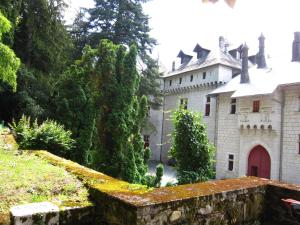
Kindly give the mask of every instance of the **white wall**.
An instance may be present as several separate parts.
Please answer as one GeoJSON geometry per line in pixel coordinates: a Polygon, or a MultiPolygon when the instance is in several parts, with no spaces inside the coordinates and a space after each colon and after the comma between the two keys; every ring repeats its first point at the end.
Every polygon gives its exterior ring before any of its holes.
{"type": "MultiPolygon", "coordinates": [[[[194,88],[188,91],[166,95],[165,98],[164,112],[165,112],[163,124],[163,133],[162,154],[162,158],[165,163],[168,159],[168,152],[171,146],[171,136],[173,128],[172,123],[171,116],[174,110],[178,109],[180,102],[180,98],[188,98],[188,109],[196,112],[200,112],[204,115],[206,100],[207,95],[214,90],[214,87],[204,87],[200,88],[194,88]]],[[[210,116],[204,116],[202,121],[206,124],[208,133],[209,140],[213,143],[214,139],[215,125],[215,99],[211,98],[210,116]]]]}
{"type": "Polygon", "coordinates": [[[192,85],[208,83],[214,82],[218,81],[219,67],[218,65],[207,68],[204,68],[188,72],[185,72],[180,74],[165,78],[165,90],[169,90],[171,89],[183,87],[187,87],[192,85]],[[204,80],[203,78],[203,73],[206,72],[206,76],[204,80]],[[191,83],[190,78],[192,74],[193,76],[193,80],[191,83]],[[180,85],[179,81],[181,77],[182,78],[182,82],[180,85]],[[170,87],[169,83],[171,79],[172,80],[172,84],[170,87]]]}
{"type": "Polygon", "coordinates": [[[300,131],[300,118],[299,105],[300,89],[300,85],[296,86],[285,87],[284,91],[285,101],[284,116],[283,137],[283,173],[282,175],[283,181],[300,184],[300,157],[298,144],[300,131]]]}
{"type": "Polygon", "coordinates": [[[226,82],[230,81],[232,78],[232,68],[222,65],[219,66],[218,79],[219,81],[226,82]]]}
{"type": "Polygon", "coordinates": [[[216,163],[216,178],[221,179],[230,178],[239,176],[239,164],[238,164],[240,149],[240,135],[238,127],[238,119],[237,114],[230,114],[230,98],[233,93],[226,93],[218,96],[217,134],[217,139],[216,137],[217,142],[216,163]],[[233,171],[228,171],[228,154],[234,154],[234,167],[233,171]]]}
{"type": "Polygon", "coordinates": [[[219,108],[217,138],[217,163],[216,167],[217,177],[219,179],[244,176],[247,175],[248,159],[250,152],[255,146],[260,145],[264,147],[269,153],[271,160],[271,179],[279,180],[280,144],[280,134],[281,100],[280,93],[276,92],[274,95],[268,96],[263,96],[245,97],[237,99],[237,114],[234,115],[230,114],[230,102],[232,93],[221,94],[219,97],[219,108]],[[272,130],[268,129],[266,125],[264,129],[261,129],[261,124],[267,124],[262,122],[259,115],[263,113],[252,113],[252,106],[253,100],[260,100],[260,110],[270,110],[270,122],[266,123],[272,125],[272,130]],[[235,158],[234,169],[233,171],[228,171],[228,154],[234,154],[235,158]],[[248,124],[250,125],[250,130],[245,126],[242,130],[240,127],[241,121],[246,110],[248,124]],[[258,129],[253,129],[255,124],[258,129]]]}

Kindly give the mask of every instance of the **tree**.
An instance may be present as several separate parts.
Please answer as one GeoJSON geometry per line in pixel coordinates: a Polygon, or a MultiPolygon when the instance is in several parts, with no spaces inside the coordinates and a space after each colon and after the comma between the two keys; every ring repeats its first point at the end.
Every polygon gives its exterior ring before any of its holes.
{"type": "Polygon", "coordinates": [[[205,126],[201,120],[201,115],[198,113],[194,113],[183,109],[179,109],[174,113],[173,118],[174,130],[172,135],[173,141],[172,147],[170,151],[170,155],[175,158],[177,162],[176,166],[177,170],[177,175],[179,184],[192,183],[205,181],[214,176],[213,167],[213,161],[214,147],[209,142],[207,135],[205,126]]]}
{"type": "Polygon", "coordinates": [[[90,155],[93,149],[93,141],[95,134],[95,116],[96,108],[89,84],[90,80],[90,67],[87,68],[88,62],[91,58],[87,60],[88,51],[80,62],[79,60],[73,65],[60,77],[56,86],[54,89],[55,95],[54,93],[55,110],[52,117],[64,124],[66,128],[72,131],[72,136],[76,141],[75,147],[71,154],[71,159],[85,165],[89,165],[90,161],[90,155]]]}
{"type": "Polygon", "coordinates": [[[6,19],[0,11],[0,56],[1,54],[0,61],[0,79],[7,84],[12,87],[13,91],[16,91],[17,82],[16,81],[16,74],[18,69],[20,65],[20,61],[15,55],[15,54],[12,49],[11,49],[6,45],[1,42],[2,40],[2,35],[10,30],[11,28],[10,22],[6,19]]]}
{"type": "Polygon", "coordinates": [[[140,132],[142,123],[146,115],[147,109],[147,101],[146,97],[138,98],[137,93],[140,78],[137,71],[136,66],[137,50],[135,46],[130,47],[128,53],[123,45],[115,45],[109,41],[103,39],[97,49],[95,67],[92,79],[95,101],[98,108],[97,120],[96,124],[100,151],[97,163],[99,170],[115,177],[120,178],[133,183],[141,183],[145,176],[147,171],[147,163],[144,156],[145,153],[143,145],[143,140],[140,132]]]}
{"type": "Polygon", "coordinates": [[[68,53],[71,46],[71,41],[62,19],[63,17],[62,13],[66,5],[64,0],[24,0],[21,5],[19,15],[19,21],[17,22],[14,36],[14,49],[23,62],[28,68],[32,68],[45,73],[55,72],[60,72],[65,68],[69,55],[68,53]]]}
{"type": "Polygon", "coordinates": [[[102,0],[95,0],[95,7],[90,9],[82,9],[75,20],[71,33],[77,50],[75,57],[79,55],[85,44],[88,44],[94,47],[103,39],[109,39],[115,44],[122,44],[128,47],[134,44],[136,45],[140,62],[141,85],[139,91],[139,96],[146,95],[146,96],[153,95],[155,100],[154,103],[159,104],[159,85],[156,80],[159,76],[158,63],[149,56],[153,48],[156,44],[156,40],[150,37],[149,18],[143,13],[142,4],[148,0],[137,0],[133,1],[127,0],[114,0],[110,1],[102,0]]]}
{"type": "Polygon", "coordinates": [[[12,31],[8,36],[4,37],[4,41],[9,44],[15,50],[16,54],[22,61],[22,65],[19,70],[17,79],[18,89],[16,93],[12,94],[10,89],[7,85],[0,83],[1,87],[4,91],[0,93],[0,107],[5,109],[0,112],[1,118],[10,122],[12,118],[19,119],[24,113],[34,119],[37,118],[41,121],[51,116],[53,111],[53,89],[59,77],[70,63],[70,58],[72,46],[71,40],[62,19],[62,15],[63,11],[66,6],[63,0],[19,0],[11,1],[5,0],[0,2],[0,9],[12,19],[12,31]]]}

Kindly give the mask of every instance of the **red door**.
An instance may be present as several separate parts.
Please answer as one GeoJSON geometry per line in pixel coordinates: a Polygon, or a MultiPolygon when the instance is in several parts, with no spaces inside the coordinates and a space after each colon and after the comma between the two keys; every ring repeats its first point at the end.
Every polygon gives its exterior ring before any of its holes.
{"type": "Polygon", "coordinates": [[[268,153],[265,148],[259,145],[259,146],[254,147],[251,151],[249,155],[248,162],[248,176],[256,176],[258,177],[270,179],[270,168],[271,162],[270,157],[268,153]]]}

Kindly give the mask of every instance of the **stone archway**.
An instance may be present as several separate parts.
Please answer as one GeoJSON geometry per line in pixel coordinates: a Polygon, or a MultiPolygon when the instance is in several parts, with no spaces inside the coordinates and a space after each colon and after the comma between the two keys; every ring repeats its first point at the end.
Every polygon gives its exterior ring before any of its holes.
{"type": "Polygon", "coordinates": [[[265,148],[263,146],[259,145],[258,145],[251,150],[248,159],[248,171],[247,175],[250,176],[256,176],[258,177],[270,179],[271,160],[269,154],[265,148]]]}

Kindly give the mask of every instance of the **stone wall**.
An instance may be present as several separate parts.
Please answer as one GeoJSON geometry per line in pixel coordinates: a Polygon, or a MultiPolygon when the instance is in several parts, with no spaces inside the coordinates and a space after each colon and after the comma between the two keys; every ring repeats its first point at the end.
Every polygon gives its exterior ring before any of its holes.
{"type": "MultiPolygon", "coordinates": [[[[58,166],[63,166],[66,170],[75,175],[84,182],[90,191],[90,196],[95,205],[93,208],[93,215],[90,214],[89,219],[93,219],[88,224],[99,225],[201,225],[236,225],[240,224],[249,225],[260,223],[266,225],[300,225],[293,217],[286,214],[287,210],[281,202],[281,198],[292,198],[300,201],[300,186],[290,185],[258,178],[248,177],[215,181],[171,187],[167,187],[154,189],[150,189],[144,186],[130,184],[110,177],[106,175],[84,167],[72,162],[53,155],[44,151],[33,151],[32,153],[37,155],[58,166]]],[[[61,224],[74,224],[72,223],[58,223],[61,224]]],[[[77,220],[79,224],[83,224],[77,220]]]]}
{"type": "Polygon", "coordinates": [[[293,215],[292,211],[283,203],[282,199],[294,199],[300,201],[300,186],[289,184],[279,183],[273,182],[273,184],[267,186],[266,193],[266,204],[264,216],[262,220],[267,225],[300,225],[300,215],[297,220],[296,215],[293,215]]]}
{"type": "Polygon", "coordinates": [[[231,178],[239,176],[239,170],[240,138],[240,134],[238,126],[238,121],[237,114],[230,114],[230,98],[233,93],[226,93],[228,94],[223,94],[218,97],[218,103],[217,132],[217,142],[216,149],[217,147],[216,158],[216,175],[217,179],[231,178]],[[234,157],[234,166],[233,171],[228,171],[228,155],[233,153],[234,157]]]}
{"type": "Polygon", "coordinates": [[[300,161],[299,146],[300,124],[300,85],[296,85],[294,86],[287,87],[282,91],[284,92],[285,102],[284,114],[283,125],[283,166],[282,177],[283,181],[287,182],[296,183],[300,184],[300,161]]]}

